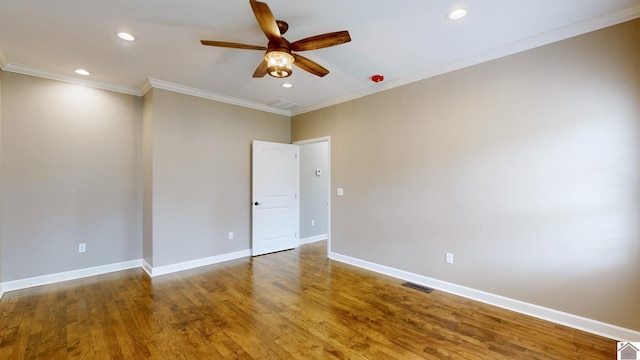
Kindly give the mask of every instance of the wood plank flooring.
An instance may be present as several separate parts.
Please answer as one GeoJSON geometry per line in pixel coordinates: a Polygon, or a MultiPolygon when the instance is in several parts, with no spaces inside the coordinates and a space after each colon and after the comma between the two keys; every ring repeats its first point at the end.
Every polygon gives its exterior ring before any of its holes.
{"type": "Polygon", "coordinates": [[[326,243],[320,242],[303,246],[299,249],[253,258],[246,258],[150,279],[142,270],[137,269],[6,293],[0,302],[0,359],[438,359],[616,359],[614,341],[472,301],[436,290],[429,294],[401,286],[402,281],[326,259],[326,243]]]}

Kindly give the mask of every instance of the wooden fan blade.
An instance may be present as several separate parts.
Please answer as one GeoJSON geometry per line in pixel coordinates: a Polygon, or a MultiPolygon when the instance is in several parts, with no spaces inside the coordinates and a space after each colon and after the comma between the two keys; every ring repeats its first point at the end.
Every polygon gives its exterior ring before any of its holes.
{"type": "Polygon", "coordinates": [[[324,48],[342,44],[351,41],[351,39],[348,31],[340,31],[336,32],[328,33],[310,37],[296,41],[290,44],[290,50],[295,51],[299,51],[312,50],[324,48]]]}
{"type": "Polygon", "coordinates": [[[292,54],[295,60],[293,64],[296,65],[302,69],[320,77],[323,77],[329,73],[329,71],[317,63],[302,56],[297,54],[292,54]]]}
{"type": "Polygon", "coordinates": [[[264,60],[263,60],[256,69],[253,75],[254,78],[261,78],[265,76],[267,72],[268,69],[268,65],[266,61],[264,60]]]}
{"type": "Polygon", "coordinates": [[[225,42],[205,40],[201,40],[201,45],[213,46],[229,48],[243,49],[256,50],[267,50],[267,48],[263,46],[259,46],[242,44],[229,42],[225,42]]]}
{"type": "Polygon", "coordinates": [[[254,0],[250,0],[251,6],[258,23],[264,33],[269,40],[277,43],[281,43],[281,34],[275,19],[270,9],[266,3],[260,2],[254,0]]]}

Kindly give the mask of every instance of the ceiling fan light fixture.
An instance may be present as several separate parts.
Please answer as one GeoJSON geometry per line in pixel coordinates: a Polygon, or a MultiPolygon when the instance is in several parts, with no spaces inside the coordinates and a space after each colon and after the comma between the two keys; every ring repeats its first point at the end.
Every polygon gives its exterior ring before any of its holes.
{"type": "Polygon", "coordinates": [[[254,78],[263,78],[266,74],[278,78],[285,78],[291,76],[294,60],[298,68],[322,78],[330,72],[318,63],[297,54],[292,56],[292,51],[296,52],[326,48],[346,43],[352,41],[349,32],[345,30],[316,35],[291,42],[281,36],[288,30],[288,25],[285,21],[276,20],[267,4],[257,0],[250,0],[250,4],[255,17],[262,31],[268,40],[267,47],[222,41],[201,40],[201,45],[238,49],[266,51],[263,61],[259,63],[252,76],[254,78]]]}
{"type": "Polygon", "coordinates": [[[268,74],[274,77],[278,78],[282,78],[289,77],[292,73],[292,65],[294,61],[294,57],[290,53],[279,51],[270,51],[265,54],[265,60],[267,63],[267,70],[268,74]]]}

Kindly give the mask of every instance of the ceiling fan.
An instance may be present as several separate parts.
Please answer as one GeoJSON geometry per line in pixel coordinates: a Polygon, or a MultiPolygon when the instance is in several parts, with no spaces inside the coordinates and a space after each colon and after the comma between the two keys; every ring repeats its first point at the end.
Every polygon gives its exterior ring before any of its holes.
{"type": "Polygon", "coordinates": [[[202,45],[251,50],[267,50],[264,58],[253,74],[253,78],[260,78],[268,74],[274,77],[283,78],[292,75],[292,63],[304,70],[321,77],[327,75],[330,71],[315,62],[293,52],[319,49],[342,44],[351,41],[349,31],[340,31],[318,35],[291,42],[281,36],[287,32],[289,26],[286,22],[275,19],[269,7],[266,3],[254,0],[250,0],[251,7],[259,25],[269,41],[267,47],[209,40],[201,40],[202,45]]]}

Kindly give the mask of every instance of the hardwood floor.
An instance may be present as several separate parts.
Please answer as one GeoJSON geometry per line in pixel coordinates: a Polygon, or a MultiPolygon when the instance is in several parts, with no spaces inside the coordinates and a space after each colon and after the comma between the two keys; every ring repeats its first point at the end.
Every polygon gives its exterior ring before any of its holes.
{"type": "Polygon", "coordinates": [[[130,270],[62,283],[6,293],[0,302],[0,359],[445,359],[616,359],[614,341],[472,301],[436,290],[429,294],[401,286],[402,281],[328,260],[324,241],[303,246],[299,249],[253,258],[242,259],[150,279],[141,269],[130,270]]]}

